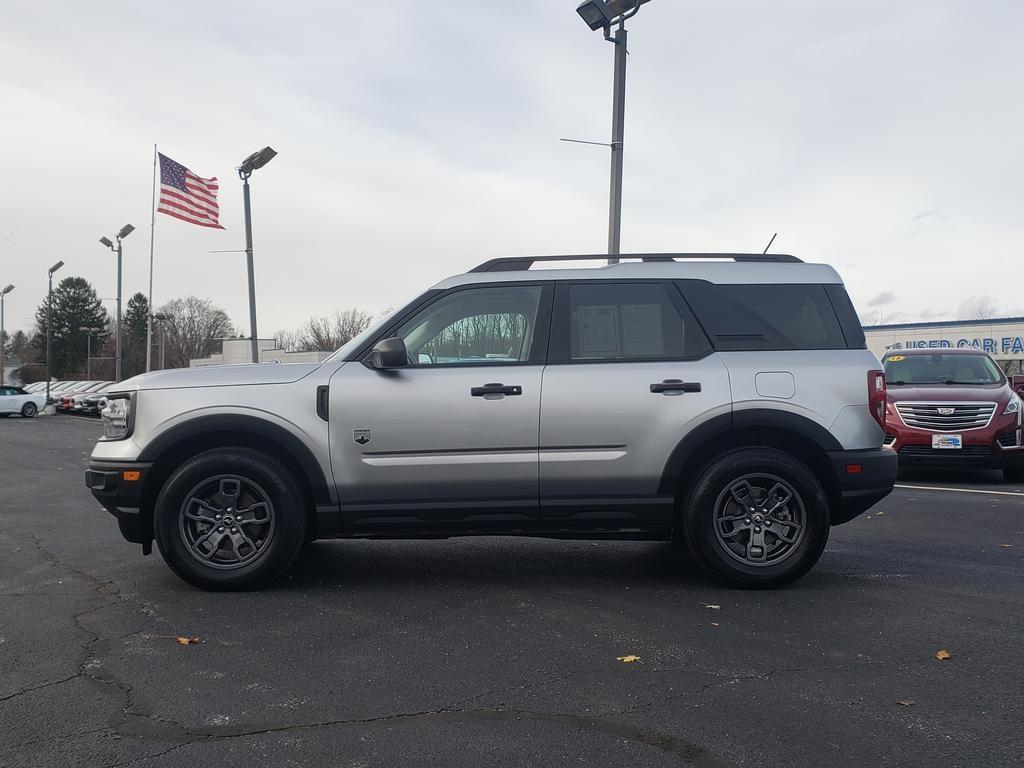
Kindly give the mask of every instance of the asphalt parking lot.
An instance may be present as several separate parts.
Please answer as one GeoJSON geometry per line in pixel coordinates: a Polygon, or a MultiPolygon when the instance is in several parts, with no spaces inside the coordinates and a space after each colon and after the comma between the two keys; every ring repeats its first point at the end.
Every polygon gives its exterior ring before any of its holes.
{"type": "Polygon", "coordinates": [[[84,489],[81,469],[99,430],[97,422],[69,417],[0,421],[0,766],[450,766],[1019,766],[1024,747],[1024,488],[1003,485],[996,475],[913,475],[869,515],[835,530],[818,568],[789,589],[772,592],[732,591],[708,582],[668,544],[485,539],[418,542],[318,542],[276,590],[245,594],[207,594],[186,586],[160,562],[120,539],[115,522],[84,489]],[[180,645],[178,636],[200,638],[199,644],[180,645]]]}

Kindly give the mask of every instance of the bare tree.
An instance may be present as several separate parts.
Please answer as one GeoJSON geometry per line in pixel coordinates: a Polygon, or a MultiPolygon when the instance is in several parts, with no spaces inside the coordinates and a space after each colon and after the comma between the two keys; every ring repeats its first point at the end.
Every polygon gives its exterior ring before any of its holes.
{"type": "Polygon", "coordinates": [[[959,306],[957,315],[959,319],[972,320],[979,320],[990,319],[999,315],[998,310],[990,296],[984,294],[979,296],[971,296],[964,300],[959,306]]]}
{"type": "Polygon", "coordinates": [[[368,313],[355,308],[336,311],[333,315],[325,316],[314,315],[295,332],[284,331],[274,335],[279,347],[293,351],[334,351],[365,330],[371,324],[372,316],[368,313]]]}
{"type": "Polygon", "coordinates": [[[164,329],[166,349],[166,360],[168,367],[188,367],[190,359],[210,356],[218,346],[215,340],[234,335],[234,328],[226,312],[207,299],[191,296],[168,301],[159,311],[167,316],[164,329]]]}

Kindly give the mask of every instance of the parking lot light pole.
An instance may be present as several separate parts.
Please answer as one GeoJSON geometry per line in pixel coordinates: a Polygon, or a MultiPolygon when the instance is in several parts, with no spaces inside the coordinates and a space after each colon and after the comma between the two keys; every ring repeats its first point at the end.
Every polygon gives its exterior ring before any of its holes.
{"type": "Polygon", "coordinates": [[[168,319],[168,315],[162,312],[158,312],[152,315],[153,320],[157,324],[159,331],[159,343],[160,347],[159,362],[159,370],[165,370],[165,324],[168,319]]]}
{"type": "Polygon", "coordinates": [[[251,363],[259,363],[256,303],[254,280],[254,266],[252,242],[252,235],[249,178],[254,170],[261,168],[277,155],[276,151],[267,146],[246,158],[237,170],[240,178],[243,182],[244,224],[245,228],[247,263],[249,301],[251,348],[251,363]]]}
{"type": "Polygon", "coordinates": [[[4,325],[4,297],[15,288],[14,284],[10,284],[0,291],[0,386],[4,385],[5,361],[5,351],[6,337],[4,325]]]}
{"type": "Polygon", "coordinates": [[[52,284],[53,274],[64,265],[64,261],[59,261],[48,270],[47,318],[46,362],[46,405],[49,405],[50,387],[51,382],[52,348],[52,284]]]}
{"type": "Polygon", "coordinates": [[[87,327],[80,327],[78,331],[87,333],[87,380],[91,380],[91,335],[97,333],[102,329],[87,327]]]}
{"type": "Polygon", "coordinates": [[[100,238],[100,242],[117,254],[117,284],[115,338],[115,380],[119,382],[122,378],[122,342],[121,338],[122,314],[122,240],[136,229],[130,224],[126,224],[116,235],[116,246],[106,237],[100,238]]]}
{"type": "Polygon", "coordinates": [[[592,31],[603,30],[605,40],[615,43],[612,132],[608,247],[608,264],[618,263],[621,243],[622,197],[626,69],[628,53],[625,21],[635,15],[641,6],[650,0],[586,0],[577,7],[577,12],[592,31]],[[612,25],[617,25],[615,36],[610,35],[612,25]]]}

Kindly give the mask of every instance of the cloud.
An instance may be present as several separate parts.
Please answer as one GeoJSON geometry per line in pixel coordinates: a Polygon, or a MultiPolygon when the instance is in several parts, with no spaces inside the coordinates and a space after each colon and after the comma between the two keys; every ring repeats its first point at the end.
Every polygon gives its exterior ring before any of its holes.
{"type": "Polygon", "coordinates": [[[941,223],[945,223],[949,221],[949,218],[941,209],[933,208],[917,214],[911,219],[911,223],[918,223],[923,221],[932,220],[941,223]]]}
{"type": "Polygon", "coordinates": [[[882,306],[896,302],[896,297],[891,291],[882,291],[867,302],[868,306],[882,306]]]}

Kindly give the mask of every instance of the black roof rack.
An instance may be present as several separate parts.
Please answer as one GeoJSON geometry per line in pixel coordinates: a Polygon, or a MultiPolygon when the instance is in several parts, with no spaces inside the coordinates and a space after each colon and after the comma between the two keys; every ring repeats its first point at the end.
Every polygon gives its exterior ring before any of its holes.
{"type": "MultiPolygon", "coordinates": [[[[711,259],[728,259],[739,262],[804,263],[800,259],[788,254],[742,254],[720,253],[667,253],[663,254],[621,254],[616,258],[625,259],[638,259],[646,263],[660,263],[671,262],[681,259],[706,260],[711,259]]],[[[509,257],[492,259],[470,270],[471,273],[515,271],[529,270],[536,262],[580,261],[603,260],[609,258],[607,254],[598,255],[563,255],[531,257],[509,257]]]]}

